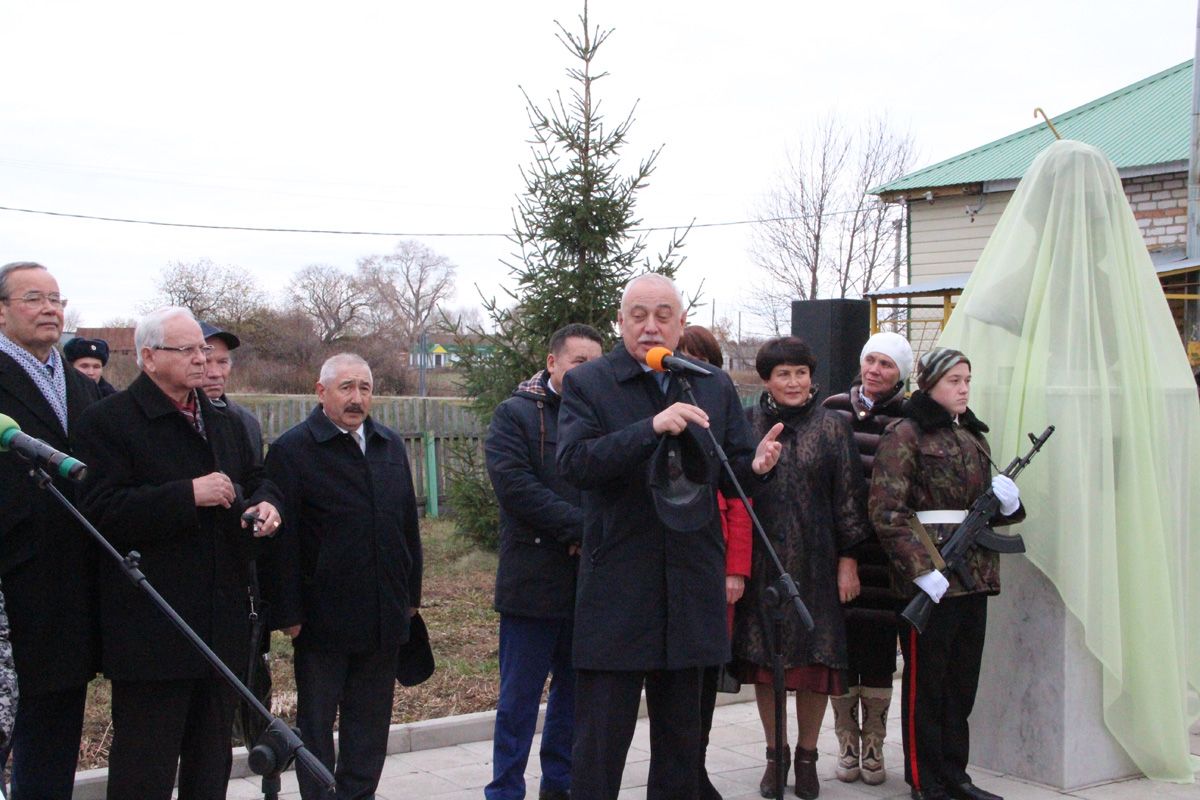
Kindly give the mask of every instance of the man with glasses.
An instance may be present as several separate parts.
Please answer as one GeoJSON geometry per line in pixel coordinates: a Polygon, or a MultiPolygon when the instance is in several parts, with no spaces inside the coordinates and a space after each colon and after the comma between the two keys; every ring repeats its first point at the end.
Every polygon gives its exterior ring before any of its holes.
{"type": "MultiPolygon", "coordinates": [[[[96,634],[95,553],[88,535],[48,493],[38,490],[28,475],[28,465],[14,453],[0,453],[0,580],[7,603],[20,692],[15,730],[11,741],[13,797],[69,800],[72,793],[88,683],[98,670],[99,644],[96,634]]],[[[62,332],[66,302],[53,275],[42,264],[17,261],[0,267],[0,412],[14,419],[22,431],[71,454],[78,422],[84,409],[100,398],[96,384],[67,366],[55,347],[62,332]]],[[[67,498],[75,498],[75,486],[58,477],[54,483],[67,498]]],[[[0,770],[9,755],[9,747],[0,747],[0,770]]]]}
{"type": "MultiPolygon", "coordinates": [[[[134,333],[140,375],[125,391],[101,401],[84,414],[78,429],[79,452],[91,468],[83,489],[83,510],[119,551],[137,550],[147,579],[226,664],[236,668],[247,662],[249,633],[246,564],[256,547],[256,537],[274,535],[280,524],[278,491],[256,462],[240,418],[214,406],[201,390],[210,346],[206,344],[199,325],[186,308],[168,307],[142,317],[134,333]],[[256,515],[252,526],[242,519],[243,512],[256,515]]],[[[193,800],[224,799],[231,766],[230,736],[236,697],[227,685],[140,590],[122,576],[115,565],[105,563],[100,572],[101,624],[104,674],[111,680],[113,737],[109,760],[107,800],[170,800],[178,767],[179,797],[193,800]]]]}

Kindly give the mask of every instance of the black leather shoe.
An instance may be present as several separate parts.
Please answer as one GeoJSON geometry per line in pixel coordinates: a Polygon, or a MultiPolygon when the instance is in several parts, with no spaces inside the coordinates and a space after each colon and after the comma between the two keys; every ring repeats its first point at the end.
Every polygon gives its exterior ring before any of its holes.
{"type": "Polygon", "coordinates": [[[968,781],[959,785],[947,787],[947,792],[949,796],[955,800],[1004,800],[1001,796],[995,794],[982,789],[968,781]]]}

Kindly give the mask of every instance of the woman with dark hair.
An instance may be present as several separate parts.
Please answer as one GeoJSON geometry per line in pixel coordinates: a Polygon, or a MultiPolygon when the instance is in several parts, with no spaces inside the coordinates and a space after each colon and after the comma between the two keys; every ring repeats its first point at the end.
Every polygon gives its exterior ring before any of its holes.
{"type": "Polygon", "coordinates": [[[915,800],[1001,800],[974,785],[966,771],[969,755],[968,718],[976,696],[987,617],[987,597],[1000,592],[998,555],[982,548],[972,549],[967,561],[975,586],[968,590],[954,573],[945,577],[935,566],[933,549],[946,541],[977,497],[991,487],[1001,505],[992,525],[1016,523],[1025,517],[1016,485],[1006,475],[991,476],[990,450],[984,435],[989,428],[969,410],[971,363],[961,351],[937,347],[920,358],[917,375],[918,389],[909,400],[908,417],[887,430],[880,442],[874,462],[869,504],[874,530],[891,561],[893,584],[905,598],[924,590],[936,604],[922,633],[901,621],[900,639],[904,655],[902,721],[905,779],[915,800]]]}
{"type": "MultiPolygon", "coordinates": [[[[831,698],[839,749],[836,777],[845,783],[861,779],[872,786],[886,780],[883,746],[896,666],[897,601],[890,584],[890,561],[873,535],[854,551],[862,594],[845,608],[849,664],[846,694],[831,698]]],[[[875,455],[881,435],[887,427],[905,415],[904,385],[913,366],[913,352],[907,340],[895,332],[879,332],[870,337],[860,353],[860,374],[847,392],[828,398],[823,405],[841,415],[850,424],[863,466],[865,482],[869,484],[875,455]]]]}
{"type": "MultiPolygon", "coordinates": [[[[750,575],[752,531],[748,513],[740,499],[728,499],[719,490],[717,496],[726,548],[726,595],[728,607],[728,622],[731,634],[735,604],[743,595],[745,579],[750,575]]],[[[721,796],[708,777],[704,757],[711,730],[719,681],[724,664],[705,667],[701,687],[702,752],[699,773],[700,800],[720,800],[721,796]]],[[[723,357],[719,346],[713,334],[702,326],[689,325],[684,330],[677,349],[680,353],[722,369],[723,357]]]]}
{"type": "MultiPolygon", "coordinates": [[[[869,535],[860,460],[847,422],[815,401],[811,374],[817,363],[807,345],[795,336],[766,341],[756,356],[756,369],[766,387],[758,404],[747,413],[753,428],[761,434],[781,421],[785,428],[778,438],[784,449],[771,480],[757,490],[753,505],[788,574],[792,576],[817,626],[807,633],[793,613],[784,615],[782,643],[786,689],[796,692],[796,715],[799,733],[795,755],[795,793],[808,800],[819,795],[816,743],[828,696],[846,693],[847,651],[841,604],[853,600],[860,593],[856,565],[848,553],[869,535]]],[[[778,577],[766,554],[755,546],[750,577],[735,617],[734,654],[738,676],[745,683],[755,683],[756,698],[767,745],[767,768],[759,788],[764,797],[776,796],[775,767],[778,760],[790,761],[787,745],[782,754],[775,751],[775,704],[772,686],[772,654],[770,625],[763,607],[762,594],[778,577]]]]}

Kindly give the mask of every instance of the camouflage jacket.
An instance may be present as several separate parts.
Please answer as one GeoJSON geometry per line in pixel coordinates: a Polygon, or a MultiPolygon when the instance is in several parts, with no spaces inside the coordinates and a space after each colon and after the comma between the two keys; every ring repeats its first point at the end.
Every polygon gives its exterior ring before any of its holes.
{"type": "MultiPolygon", "coordinates": [[[[909,519],[919,510],[964,510],[991,485],[990,453],[984,434],[988,428],[968,410],[955,422],[948,412],[919,390],[909,401],[910,417],[891,426],[881,439],[874,463],[869,500],[870,517],[882,546],[891,559],[893,588],[905,598],[918,591],[912,580],[934,569],[931,557],[911,529],[909,519]]],[[[977,547],[970,555],[969,564],[977,588],[974,593],[997,594],[1000,590],[998,554],[977,547]]],[[[953,524],[925,525],[930,537],[939,545],[949,537],[957,526],[953,524]]],[[[968,594],[955,574],[947,576],[950,582],[947,596],[968,594]]],[[[992,525],[1010,524],[1025,518],[1022,507],[1011,516],[993,518],[992,525]]]]}
{"type": "Polygon", "coordinates": [[[10,638],[10,628],[2,593],[0,593],[0,749],[7,748],[11,740],[18,700],[18,686],[10,638]]]}

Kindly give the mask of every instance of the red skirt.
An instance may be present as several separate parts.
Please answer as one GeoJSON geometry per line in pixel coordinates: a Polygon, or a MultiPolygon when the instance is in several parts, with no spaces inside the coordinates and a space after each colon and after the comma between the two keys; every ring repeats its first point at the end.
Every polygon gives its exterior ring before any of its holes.
{"type": "MultiPolygon", "coordinates": [[[[802,690],[827,695],[836,696],[846,694],[846,681],[844,671],[819,664],[812,664],[785,669],[785,688],[790,691],[802,690]]],[[[741,683],[771,686],[773,682],[773,672],[771,668],[743,661],[736,661],[734,668],[734,673],[741,683]]]]}

